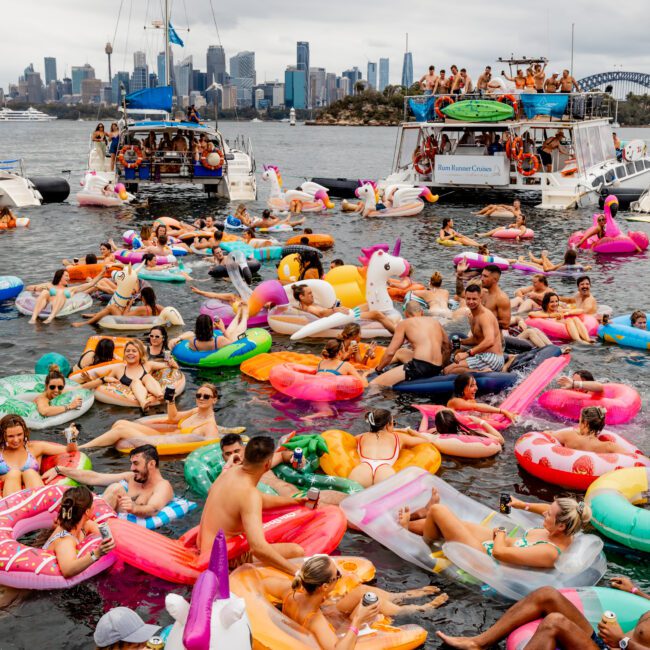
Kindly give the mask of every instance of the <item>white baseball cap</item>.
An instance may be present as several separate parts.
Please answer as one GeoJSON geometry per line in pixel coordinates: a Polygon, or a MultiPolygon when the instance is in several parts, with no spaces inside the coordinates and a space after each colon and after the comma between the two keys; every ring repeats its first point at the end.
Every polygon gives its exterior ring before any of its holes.
{"type": "Polygon", "coordinates": [[[145,624],[141,617],[134,611],[126,607],[115,607],[105,614],[99,620],[94,633],[94,640],[97,646],[102,647],[109,646],[120,641],[131,643],[143,643],[147,641],[159,630],[160,626],[145,624]]]}

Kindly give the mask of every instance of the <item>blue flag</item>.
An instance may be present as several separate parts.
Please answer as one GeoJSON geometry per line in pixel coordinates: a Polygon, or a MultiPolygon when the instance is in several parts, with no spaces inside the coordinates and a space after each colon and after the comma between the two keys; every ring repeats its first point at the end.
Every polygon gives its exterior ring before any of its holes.
{"type": "Polygon", "coordinates": [[[169,26],[169,42],[183,47],[184,45],[183,41],[180,38],[170,22],[168,28],[169,26]]]}

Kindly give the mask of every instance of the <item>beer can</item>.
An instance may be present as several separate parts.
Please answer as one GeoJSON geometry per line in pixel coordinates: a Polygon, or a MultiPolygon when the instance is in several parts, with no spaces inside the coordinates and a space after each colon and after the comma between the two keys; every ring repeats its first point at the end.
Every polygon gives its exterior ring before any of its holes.
{"type": "Polygon", "coordinates": [[[320,489],[315,487],[310,487],[306,495],[308,502],[307,507],[310,507],[311,509],[315,509],[318,503],[320,495],[320,489]]]}
{"type": "Polygon", "coordinates": [[[152,636],[147,642],[145,647],[149,650],[161,650],[165,648],[165,643],[160,636],[152,636]]]}
{"type": "Polygon", "coordinates": [[[500,496],[499,511],[503,514],[510,514],[511,512],[510,499],[510,495],[507,493],[501,493],[500,496]]]}
{"type": "Polygon", "coordinates": [[[615,613],[612,611],[608,610],[603,612],[602,618],[605,623],[609,624],[613,624],[617,623],[617,617],[615,613]]]}
{"type": "Polygon", "coordinates": [[[294,450],[292,460],[292,464],[294,468],[299,468],[302,463],[303,457],[303,449],[297,446],[294,450]]]}
{"type": "Polygon", "coordinates": [[[105,522],[101,522],[103,523],[98,524],[98,527],[103,541],[104,540],[111,539],[112,535],[109,527],[107,523],[105,522]]]}
{"type": "Polygon", "coordinates": [[[362,601],[362,605],[365,606],[369,606],[374,604],[378,602],[379,599],[377,595],[373,592],[366,592],[363,597],[362,601]]]}

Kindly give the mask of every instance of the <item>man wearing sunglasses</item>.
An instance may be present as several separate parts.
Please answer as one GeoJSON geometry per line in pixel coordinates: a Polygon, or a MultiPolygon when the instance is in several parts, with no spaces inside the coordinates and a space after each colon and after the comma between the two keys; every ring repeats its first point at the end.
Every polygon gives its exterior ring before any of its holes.
{"type": "Polygon", "coordinates": [[[47,471],[43,476],[46,485],[61,474],[79,483],[91,486],[105,486],[106,488],[102,497],[116,512],[130,514],[140,517],[156,516],[173,498],[173,489],[169,481],[164,479],[159,469],[159,456],[155,446],[144,444],[133,449],[130,453],[130,471],[118,473],[102,473],[69,467],[57,466],[47,471]]]}

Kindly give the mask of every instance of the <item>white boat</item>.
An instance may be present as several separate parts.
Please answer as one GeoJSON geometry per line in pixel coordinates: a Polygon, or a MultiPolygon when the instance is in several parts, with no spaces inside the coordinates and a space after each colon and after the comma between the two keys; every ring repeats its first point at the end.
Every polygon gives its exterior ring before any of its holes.
{"type": "Polygon", "coordinates": [[[25,176],[22,160],[9,160],[7,161],[0,161],[0,207],[22,208],[30,206],[37,206],[41,205],[43,198],[32,182],[25,176]]]}
{"type": "Polygon", "coordinates": [[[289,125],[291,126],[295,126],[296,124],[296,113],[295,108],[291,107],[289,115],[289,125]]]}
{"type": "Polygon", "coordinates": [[[57,116],[52,116],[37,110],[31,107],[25,110],[12,110],[5,107],[0,108],[0,122],[46,122],[56,120],[57,116]]]}
{"type": "Polygon", "coordinates": [[[639,141],[632,141],[630,151],[624,148],[622,160],[617,160],[609,117],[611,97],[601,93],[552,94],[527,93],[492,96],[420,96],[405,99],[405,120],[409,109],[428,114],[424,122],[405,121],[399,125],[391,175],[379,183],[383,187],[397,183],[427,186],[440,193],[454,189],[533,193],[541,197],[540,209],[563,209],[596,204],[603,196],[612,193],[624,204],[637,200],[650,184],[650,159],[639,141]],[[474,101],[478,99],[514,103],[514,113],[508,120],[475,122],[451,119],[442,112],[442,105],[447,102],[474,101]],[[555,148],[551,156],[549,172],[542,163],[540,149],[546,139],[561,132],[562,153],[555,148]],[[500,142],[517,140],[521,153],[520,157],[490,148],[487,141],[493,143],[497,135],[500,142]],[[552,114],[531,114],[531,110],[548,112],[552,114]]]}

